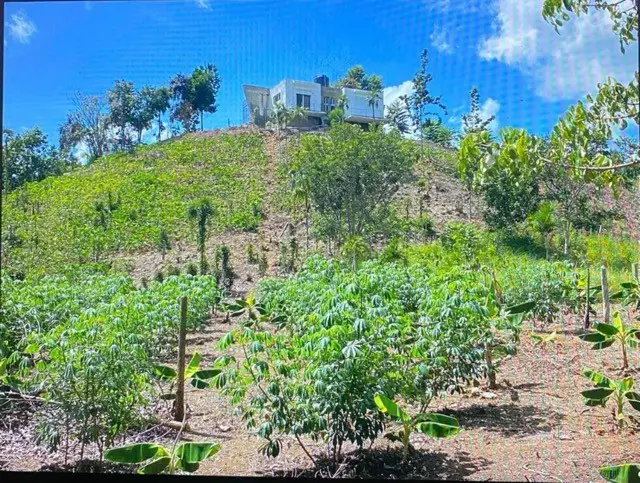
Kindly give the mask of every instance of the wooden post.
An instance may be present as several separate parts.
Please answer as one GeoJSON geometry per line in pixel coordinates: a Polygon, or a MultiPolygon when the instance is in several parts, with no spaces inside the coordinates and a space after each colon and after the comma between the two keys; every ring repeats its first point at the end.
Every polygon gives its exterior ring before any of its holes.
{"type": "Polygon", "coordinates": [[[610,323],[610,306],[607,275],[607,270],[605,266],[601,266],[601,284],[602,288],[603,310],[603,321],[606,323],[610,323]]]}
{"type": "Polygon", "coordinates": [[[587,269],[587,275],[585,297],[585,310],[583,326],[585,330],[590,329],[590,271],[588,266],[587,269]]]}
{"type": "Polygon", "coordinates": [[[637,262],[632,264],[632,273],[637,283],[640,283],[640,262],[637,262]]]}
{"type": "Polygon", "coordinates": [[[177,384],[175,404],[175,419],[180,422],[184,422],[185,416],[184,387],[185,359],[187,308],[187,296],[182,296],[180,300],[180,322],[179,329],[178,352],[178,363],[177,384]]]}

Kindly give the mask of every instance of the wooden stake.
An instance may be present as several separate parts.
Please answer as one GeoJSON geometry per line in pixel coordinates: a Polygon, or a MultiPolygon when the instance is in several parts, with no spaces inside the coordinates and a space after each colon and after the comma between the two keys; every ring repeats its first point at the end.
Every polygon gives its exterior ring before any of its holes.
{"type": "Polygon", "coordinates": [[[640,262],[637,262],[632,264],[632,272],[633,276],[638,283],[640,283],[640,262]]]}
{"type": "Polygon", "coordinates": [[[584,317],[583,327],[586,330],[590,328],[590,271],[588,266],[587,268],[586,292],[585,308],[586,306],[584,317]]]}
{"type": "Polygon", "coordinates": [[[175,417],[176,421],[183,422],[185,418],[184,385],[185,361],[186,332],[187,310],[187,296],[182,296],[180,300],[180,321],[178,347],[178,362],[177,385],[175,404],[175,417]]]}
{"type": "Polygon", "coordinates": [[[609,292],[608,288],[607,271],[606,267],[602,265],[601,270],[601,284],[602,288],[603,310],[603,321],[606,323],[610,323],[610,314],[611,312],[610,307],[609,292]]]}

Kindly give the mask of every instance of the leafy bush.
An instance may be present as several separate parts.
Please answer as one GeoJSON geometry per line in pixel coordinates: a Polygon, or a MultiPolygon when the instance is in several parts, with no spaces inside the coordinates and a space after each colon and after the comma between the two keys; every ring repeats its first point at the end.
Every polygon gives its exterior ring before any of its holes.
{"type": "Polygon", "coordinates": [[[150,378],[153,370],[152,360],[174,353],[178,328],[179,296],[186,295],[189,299],[188,326],[191,330],[207,319],[212,307],[220,301],[221,295],[213,277],[168,277],[161,283],[153,282],[146,289],[136,290],[130,278],[96,276],[83,283],[72,282],[62,277],[46,277],[38,282],[26,282],[3,278],[4,302],[2,307],[0,331],[10,335],[3,346],[4,368],[20,391],[39,395],[48,401],[39,415],[38,432],[42,441],[56,448],[65,436],[76,437],[84,443],[95,442],[102,449],[111,445],[115,437],[141,420],[140,411],[154,391],[150,378]]]}
{"type": "Polygon", "coordinates": [[[315,440],[321,439],[328,443],[334,458],[339,457],[343,443],[349,441],[359,446],[376,438],[383,428],[385,421],[373,402],[376,393],[420,402],[425,408],[436,395],[461,390],[472,379],[480,377],[485,373],[484,347],[493,337],[491,320],[503,318],[485,303],[493,295],[483,276],[473,271],[457,270],[438,274],[416,266],[386,265],[376,261],[367,261],[355,272],[342,263],[313,256],[307,260],[301,271],[289,280],[267,279],[260,282],[258,294],[264,316],[251,318],[240,328],[230,332],[220,340],[220,348],[225,350],[232,344],[240,345],[247,359],[235,366],[233,355],[223,354],[216,362],[216,367],[227,369],[213,380],[230,398],[251,428],[257,427],[259,435],[267,440],[262,450],[273,457],[280,452],[280,434],[308,435],[315,440]]]}
{"type": "Polygon", "coordinates": [[[640,344],[640,329],[623,324],[621,314],[617,310],[613,315],[613,324],[601,323],[596,323],[594,331],[579,336],[581,340],[593,343],[592,349],[598,350],[606,348],[612,345],[617,341],[620,344],[623,358],[623,370],[628,368],[627,346],[633,348],[637,348],[640,344]]]}

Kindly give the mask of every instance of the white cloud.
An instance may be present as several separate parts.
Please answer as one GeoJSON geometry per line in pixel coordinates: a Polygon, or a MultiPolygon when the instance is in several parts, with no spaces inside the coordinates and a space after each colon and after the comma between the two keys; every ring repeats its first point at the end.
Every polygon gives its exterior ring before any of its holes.
{"type": "MultiPolygon", "coordinates": [[[[411,95],[414,91],[413,87],[413,83],[410,79],[400,84],[395,86],[390,86],[383,89],[383,98],[385,107],[388,107],[401,97],[411,95]]],[[[413,133],[414,124],[409,119],[408,124],[411,133],[413,133]]],[[[384,129],[390,129],[390,126],[386,125],[384,129]]],[[[408,137],[413,137],[413,134],[409,134],[408,137]]]]}
{"type": "Polygon", "coordinates": [[[542,17],[540,0],[497,0],[496,33],[484,40],[479,47],[479,56],[486,60],[496,60],[519,69],[532,79],[536,94],[549,101],[579,98],[595,90],[598,83],[611,76],[622,82],[628,82],[637,68],[637,60],[634,56],[635,48],[629,48],[626,55],[621,55],[617,36],[612,32],[610,19],[605,12],[591,13],[577,18],[573,16],[560,30],[560,36],[542,17]]]}
{"type": "Polygon", "coordinates": [[[480,111],[480,116],[484,119],[488,119],[491,115],[495,116],[494,120],[491,121],[488,126],[488,129],[494,132],[494,133],[498,131],[499,127],[498,113],[500,109],[500,105],[499,102],[492,98],[487,98],[481,106],[480,111]]]}
{"type": "Polygon", "coordinates": [[[211,7],[210,0],[195,0],[195,4],[196,3],[198,7],[203,8],[201,9],[211,10],[211,7]]]}
{"type": "Polygon", "coordinates": [[[36,25],[23,14],[21,13],[11,15],[10,21],[7,24],[11,36],[19,42],[25,44],[29,43],[32,36],[37,30],[36,25]]]}
{"type": "Polygon", "coordinates": [[[453,51],[453,47],[451,44],[451,39],[449,33],[446,28],[436,26],[430,37],[431,45],[438,51],[444,53],[451,54],[453,51]]]}

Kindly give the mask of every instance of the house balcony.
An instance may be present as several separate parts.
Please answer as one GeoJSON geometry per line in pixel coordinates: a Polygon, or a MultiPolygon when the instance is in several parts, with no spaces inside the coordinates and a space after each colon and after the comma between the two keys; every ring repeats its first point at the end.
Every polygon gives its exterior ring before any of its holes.
{"type": "Polygon", "coordinates": [[[377,107],[373,113],[371,108],[351,108],[347,107],[345,114],[345,121],[349,122],[360,123],[383,122],[385,121],[383,113],[377,107]]]}

